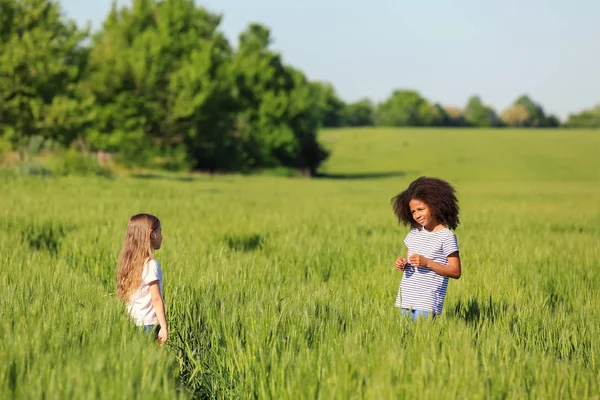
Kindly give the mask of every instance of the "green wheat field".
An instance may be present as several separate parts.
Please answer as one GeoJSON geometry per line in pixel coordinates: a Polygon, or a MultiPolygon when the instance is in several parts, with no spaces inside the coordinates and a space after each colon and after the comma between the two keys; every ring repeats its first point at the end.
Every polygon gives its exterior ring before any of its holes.
{"type": "Polygon", "coordinates": [[[317,179],[268,176],[147,174],[122,178],[47,177],[0,175],[0,399],[169,399],[173,398],[262,399],[331,399],[600,398],[600,131],[349,129],[322,132],[321,139],[333,153],[323,169],[327,176],[317,179]],[[431,322],[409,322],[393,307],[401,276],[394,268],[394,259],[405,252],[403,240],[407,230],[395,221],[389,200],[421,174],[449,180],[456,187],[461,207],[461,223],[456,232],[464,265],[461,280],[450,280],[443,317],[431,322]],[[170,339],[162,349],[131,326],[123,308],[113,296],[115,266],[129,216],[139,212],[155,213],[162,221],[164,241],[156,256],[163,268],[170,339]]]}

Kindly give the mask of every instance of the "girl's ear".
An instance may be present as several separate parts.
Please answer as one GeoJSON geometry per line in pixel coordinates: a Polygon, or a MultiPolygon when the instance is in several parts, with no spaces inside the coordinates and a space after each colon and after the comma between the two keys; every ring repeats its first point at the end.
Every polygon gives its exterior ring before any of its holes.
{"type": "Polygon", "coordinates": [[[155,239],[156,235],[156,234],[153,230],[150,234],[150,239],[153,240],[155,239]]]}

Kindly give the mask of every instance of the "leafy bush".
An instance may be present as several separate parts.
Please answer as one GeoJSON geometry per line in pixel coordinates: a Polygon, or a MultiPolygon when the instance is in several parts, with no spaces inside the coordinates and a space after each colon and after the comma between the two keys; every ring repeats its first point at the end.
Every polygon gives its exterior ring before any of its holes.
{"type": "Polygon", "coordinates": [[[84,176],[99,176],[109,178],[113,176],[112,170],[107,167],[99,165],[97,159],[92,155],[88,153],[81,153],[73,149],[70,149],[63,154],[59,154],[53,157],[53,160],[50,162],[52,166],[51,169],[53,174],[60,176],[67,176],[71,175],[84,176]]]}

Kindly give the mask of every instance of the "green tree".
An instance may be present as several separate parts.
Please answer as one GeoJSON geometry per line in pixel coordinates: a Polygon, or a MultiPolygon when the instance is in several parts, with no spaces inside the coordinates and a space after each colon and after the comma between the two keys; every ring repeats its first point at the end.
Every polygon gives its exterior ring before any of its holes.
{"type": "Polygon", "coordinates": [[[468,125],[476,127],[491,127],[500,125],[500,120],[492,107],[483,104],[479,96],[472,96],[468,101],[464,112],[465,120],[468,125]]]}
{"type": "Polygon", "coordinates": [[[345,108],[344,115],[345,113],[345,124],[349,126],[370,126],[374,125],[374,107],[371,101],[367,99],[362,99],[356,102],[348,104],[345,108]]]}
{"type": "Polygon", "coordinates": [[[87,29],[81,31],[75,23],[64,16],[58,2],[47,0],[0,0],[0,132],[16,146],[22,145],[32,137],[37,135],[68,145],[89,122],[85,110],[90,104],[79,97],[77,91],[77,84],[86,62],[86,49],[81,45],[87,34],[87,29]]]}
{"type": "Polygon", "coordinates": [[[83,85],[85,93],[95,101],[94,124],[87,137],[95,147],[120,153],[124,159],[140,164],[144,164],[167,157],[167,164],[182,159],[193,167],[213,170],[231,168],[235,153],[232,135],[235,105],[230,67],[232,51],[224,35],[217,30],[222,18],[194,5],[193,0],[133,0],[131,6],[117,9],[115,3],[101,30],[94,36],[89,63],[89,72],[83,85]]]}
{"type": "Polygon", "coordinates": [[[525,126],[534,127],[542,127],[546,126],[546,117],[543,108],[538,104],[533,101],[530,97],[526,95],[521,95],[512,105],[524,107],[527,112],[528,116],[525,126]]]}
{"type": "Polygon", "coordinates": [[[600,128],[600,104],[590,109],[584,110],[578,113],[570,114],[565,124],[566,127],[577,128],[590,128],[595,129],[600,128]]]}
{"type": "Polygon", "coordinates": [[[330,83],[314,82],[315,90],[321,111],[320,114],[320,125],[327,128],[332,127],[339,127],[345,125],[346,120],[345,109],[346,105],[337,95],[333,86],[330,83]]]}
{"type": "Polygon", "coordinates": [[[310,84],[301,72],[284,65],[280,55],[268,49],[271,42],[270,31],[260,24],[250,24],[248,28],[240,34],[238,50],[233,59],[233,67],[239,106],[237,122],[237,133],[241,147],[240,155],[246,168],[270,167],[282,165],[290,167],[308,169],[311,175],[315,175],[319,164],[323,161],[326,154],[316,141],[317,130],[322,114],[321,89],[318,85],[310,84]]]}
{"type": "Polygon", "coordinates": [[[248,169],[257,168],[262,166],[271,167],[278,165],[276,154],[285,159],[291,154],[297,151],[295,139],[290,127],[286,125],[286,112],[289,105],[288,93],[292,90],[294,84],[292,78],[287,72],[279,55],[269,50],[271,39],[270,31],[265,27],[259,24],[250,24],[246,30],[239,35],[238,50],[233,59],[233,71],[239,108],[237,119],[237,135],[241,160],[244,167],[248,169]]]}
{"type": "Polygon", "coordinates": [[[378,124],[386,126],[434,126],[439,124],[444,118],[443,113],[436,107],[428,103],[417,91],[409,90],[395,90],[387,100],[378,106],[377,113],[378,124]]]}
{"type": "Polygon", "coordinates": [[[454,106],[445,106],[444,110],[448,118],[448,126],[458,127],[467,125],[463,111],[461,108],[454,106]]]}
{"type": "Polygon", "coordinates": [[[561,123],[558,117],[554,115],[549,115],[546,120],[546,126],[552,128],[556,128],[561,126],[561,123]]]}
{"type": "Polygon", "coordinates": [[[304,74],[298,69],[289,66],[285,69],[292,75],[294,82],[294,88],[290,94],[289,123],[293,131],[299,146],[299,151],[291,162],[284,164],[307,171],[310,176],[317,176],[319,167],[330,155],[329,151],[325,150],[318,141],[318,130],[320,126],[320,121],[318,117],[320,114],[320,104],[315,101],[313,94],[314,87],[310,83],[304,74]]]}
{"type": "Polygon", "coordinates": [[[528,119],[525,126],[532,127],[547,127],[551,128],[561,126],[558,118],[552,115],[546,115],[541,105],[533,101],[530,97],[526,95],[521,95],[514,103],[515,107],[519,105],[524,107],[527,111],[528,115],[528,119]]]}
{"type": "Polygon", "coordinates": [[[451,121],[444,107],[437,103],[431,105],[428,103],[424,103],[428,106],[423,108],[427,111],[422,111],[423,119],[425,126],[451,126],[451,121]]]}

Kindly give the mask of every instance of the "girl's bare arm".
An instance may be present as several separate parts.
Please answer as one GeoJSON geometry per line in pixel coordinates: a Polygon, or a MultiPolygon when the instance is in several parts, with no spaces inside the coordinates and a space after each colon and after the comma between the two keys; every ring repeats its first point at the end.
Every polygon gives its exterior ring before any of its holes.
{"type": "Polygon", "coordinates": [[[151,296],[152,305],[155,310],[159,323],[161,327],[161,331],[168,332],[168,329],[164,304],[161,294],[160,295],[159,281],[155,281],[150,283],[149,287],[151,296]]]}
{"type": "Polygon", "coordinates": [[[439,274],[443,276],[449,277],[455,279],[459,279],[462,273],[461,268],[461,262],[460,257],[458,252],[453,252],[448,257],[448,264],[447,266],[437,263],[432,260],[418,254],[411,255],[409,259],[410,263],[414,266],[419,266],[426,267],[439,274]]]}

